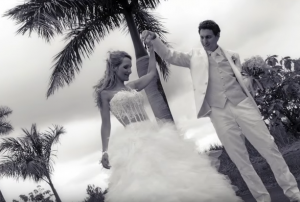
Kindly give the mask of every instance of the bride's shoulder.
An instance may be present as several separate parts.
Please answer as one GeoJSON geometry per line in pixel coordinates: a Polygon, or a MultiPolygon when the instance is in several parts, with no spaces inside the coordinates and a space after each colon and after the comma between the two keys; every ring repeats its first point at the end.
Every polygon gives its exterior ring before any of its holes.
{"type": "Polygon", "coordinates": [[[100,97],[102,101],[108,101],[109,102],[113,96],[113,92],[110,90],[104,90],[100,92],[100,97]]]}

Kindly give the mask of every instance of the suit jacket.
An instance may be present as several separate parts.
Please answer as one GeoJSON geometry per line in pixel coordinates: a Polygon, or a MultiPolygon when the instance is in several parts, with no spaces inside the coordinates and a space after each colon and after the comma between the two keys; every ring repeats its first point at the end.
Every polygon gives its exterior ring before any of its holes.
{"type": "MultiPolygon", "coordinates": [[[[171,64],[178,66],[186,67],[190,69],[192,80],[194,92],[195,101],[197,113],[197,118],[200,118],[209,115],[211,108],[205,99],[209,76],[209,72],[208,70],[209,66],[208,57],[206,52],[204,48],[194,49],[187,53],[179,52],[169,48],[157,37],[152,41],[155,52],[162,58],[171,64]]],[[[255,107],[259,112],[259,110],[255,102],[246,85],[247,81],[243,80],[248,78],[246,78],[241,75],[241,63],[238,54],[232,52],[224,49],[220,47],[229,62],[234,73],[238,81],[246,95],[253,101],[255,107]]]]}

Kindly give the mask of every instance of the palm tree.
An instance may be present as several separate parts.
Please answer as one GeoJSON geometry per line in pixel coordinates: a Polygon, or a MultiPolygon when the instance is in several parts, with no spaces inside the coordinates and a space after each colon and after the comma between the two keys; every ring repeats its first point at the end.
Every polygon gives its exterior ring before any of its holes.
{"type": "MultiPolygon", "coordinates": [[[[9,133],[14,130],[13,129],[12,125],[6,120],[6,117],[10,115],[12,112],[12,110],[10,108],[6,107],[2,107],[4,106],[0,107],[0,135],[4,135],[9,133]]],[[[1,192],[1,189],[0,191],[0,202],[5,202],[4,198],[1,192]]]]}
{"type": "Polygon", "coordinates": [[[0,177],[10,177],[18,179],[21,178],[25,179],[30,178],[39,183],[42,180],[49,184],[55,197],[57,202],[61,202],[60,198],[53,184],[50,176],[54,170],[53,165],[53,155],[51,148],[53,144],[58,143],[60,136],[65,133],[64,128],[59,126],[54,126],[54,128],[49,128],[49,130],[43,133],[38,132],[37,129],[36,124],[33,124],[30,131],[22,129],[25,135],[24,137],[14,138],[4,138],[0,146],[0,153],[2,152],[4,154],[1,160],[0,165],[0,177]]]}
{"type": "MultiPolygon", "coordinates": [[[[137,59],[148,55],[140,38],[140,33],[144,30],[155,31],[164,42],[164,34],[167,33],[157,17],[153,15],[150,11],[155,9],[159,4],[161,0],[63,0],[27,0],[26,2],[6,12],[4,16],[11,18],[21,25],[17,32],[23,34],[29,31],[29,35],[34,31],[48,42],[57,34],[62,34],[68,31],[65,38],[68,42],[64,49],[56,55],[54,69],[50,81],[47,97],[54,93],[58,88],[71,83],[75,76],[80,70],[82,63],[82,59],[88,57],[93,53],[96,44],[106,37],[110,32],[119,28],[127,28],[131,36],[135,51],[135,55],[137,59]]],[[[158,77],[158,81],[153,81],[145,90],[150,104],[156,118],[173,121],[173,119],[160,81],[158,77]]],[[[168,64],[156,55],[159,66],[164,78],[166,80],[169,72],[168,64]]],[[[148,65],[146,65],[137,69],[139,77],[146,74],[148,65]]]]}
{"type": "Polygon", "coordinates": [[[6,117],[10,115],[12,112],[12,110],[10,108],[6,107],[0,106],[0,135],[4,135],[9,133],[13,131],[13,127],[12,126],[6,119],[6,117]]]}
{"type": "Polygon", "coordinates": [[[2,194],[1,189],[0,192],[0,202],[6,202],[2,194]]]}

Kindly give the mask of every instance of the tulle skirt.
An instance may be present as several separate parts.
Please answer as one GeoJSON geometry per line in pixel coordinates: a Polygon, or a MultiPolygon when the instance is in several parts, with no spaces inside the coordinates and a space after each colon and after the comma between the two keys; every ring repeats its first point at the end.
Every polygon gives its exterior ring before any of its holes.
{"type": "Polygon", "coordinates": [[[111,175],[109,179],[109,183],[108,192],[105,198],[105,202],[241,202],[240,198],[236,196],[235,192],[228,179],[223,175],[217,172],[216,168],[211,163],[211,159],[205,154],[198,154],[194,143],[184,139],[178,133],[172,124],[165,124],[159,127],[154,123],[147,121],[132,124],[117,131],[111,138],[109,144],[109,155],[111,167],[111,175]]]}

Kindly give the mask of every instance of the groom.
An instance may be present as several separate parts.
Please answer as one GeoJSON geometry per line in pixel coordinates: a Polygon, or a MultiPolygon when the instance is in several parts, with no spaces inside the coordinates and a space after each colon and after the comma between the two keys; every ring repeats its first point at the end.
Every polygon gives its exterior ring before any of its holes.
{"type": "Polygon", "coordinates": [[[165,46],[155,33],[145,30],[142,35],[142,39],[146,43],[152,43],[156,53],[165,60],[174,65],[189,68],[192,76],[198,118],[209,116],[219,138],[231,159],[236,165],[248,187],[257,202],[271,202],[270,196],[263,183],[251,164],[245,144],[246,137],[250,142],[267,161],[271,168],[279,185],[291,202],[300,202],[300,193],[295,178],[290,172],[288,167],[263,120],[258,108],[254,100],[246,87],[247,79],[241,75],[241,64],[239,55],[228,51],[222,48],[217,44],[220,36],[220,27],[213,21],[207,20],[200,23],[198,30],[203,48],[193,50],[188,53],[184,53],[173,50],[165,46]]]}

